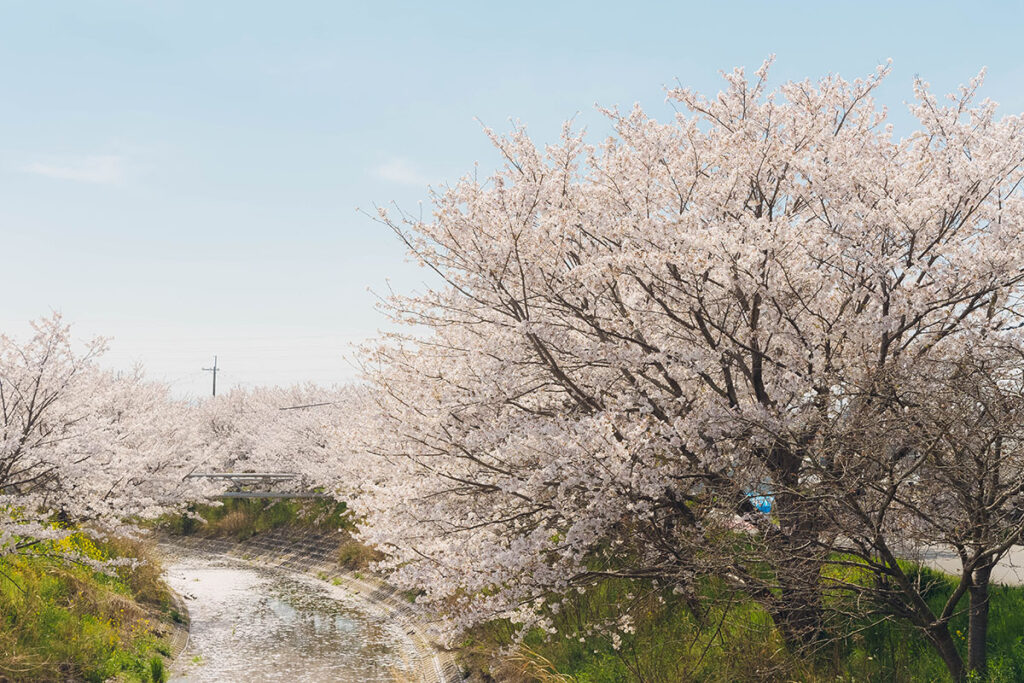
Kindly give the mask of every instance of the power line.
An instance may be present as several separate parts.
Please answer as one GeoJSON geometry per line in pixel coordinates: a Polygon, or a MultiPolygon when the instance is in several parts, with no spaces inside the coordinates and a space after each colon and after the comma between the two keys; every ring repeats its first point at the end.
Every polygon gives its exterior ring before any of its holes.
{"type": "Polygon", "coordinates": [[[319,402],[321,403],[316,403],[283,407],[278,409],[282,411],[287,410],[303,409],[308,408],[325,406],[332,405],[337,405],[339,402],[319,402]]]}

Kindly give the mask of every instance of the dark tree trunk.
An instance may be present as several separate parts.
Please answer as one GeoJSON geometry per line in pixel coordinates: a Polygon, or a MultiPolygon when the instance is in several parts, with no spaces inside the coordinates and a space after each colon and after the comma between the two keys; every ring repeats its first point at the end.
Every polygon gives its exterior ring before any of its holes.
{"type": "Polygon", "coordinates": [[[775,513],[777,517],[779,534],[773,541],[769,552],[773,555],[780,591],[772,616],[791,650],[807,649],[819,643],[824,631],[821,572],[824,554],[819,543],[821,527],[820,508],[798,489],[797,467],[799,460],[786,451],[776,462],[782,464],[778,477],[779,489],[775,494],[775,513]]]}
{"type": "Polygon", "coordinates": [[[823,633],[823,609],[820,586],[820,566],[804,561],[798,564],[794,563],[780,568],[780,593],[777,606],[773,613],[773,618],[787,644],[792,651],[805,650],[819,644],[823,633]]]}
{"type": "Polygon", "coordinates": [[[968,663],[968,670],[979,674],[981,680],[985,680],[987,664],[987,633],[989,617],[989,590],[990,578],[993,566],[990,564],[974,571],[972,584],[969,590],[968,663]]]}
{"type": "Polygon", "coordinates": [[[950,633],[947,624],[940,626],[933,627],[927,630],[928,637],[935,645],[954,682],[959,683],[966,680],[966,672],[963,660],[950,633]]]}

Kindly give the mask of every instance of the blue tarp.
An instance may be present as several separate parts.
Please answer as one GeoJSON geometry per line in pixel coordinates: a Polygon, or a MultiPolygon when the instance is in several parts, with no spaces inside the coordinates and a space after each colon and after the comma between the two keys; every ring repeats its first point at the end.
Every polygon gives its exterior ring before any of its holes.
{"type": "Polygon", "coordinates": [[[760,512],[764,514],[769,514],[772,510],[774,502],[774,496],[769,492],[762,493],[748,492],[748,498],[753,506],[760,512]]]}

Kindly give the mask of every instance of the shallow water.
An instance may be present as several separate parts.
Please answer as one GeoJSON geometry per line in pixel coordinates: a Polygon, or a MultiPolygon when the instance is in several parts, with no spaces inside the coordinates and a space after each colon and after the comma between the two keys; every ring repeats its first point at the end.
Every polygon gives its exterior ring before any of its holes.
{"type": "Polygon", "coordinates": [[[191,621],[190,642],[175,664],[171,681],[246,681],[372,682],[395,681],[411,670],[416,650],[400,628],[385,622],[351,594],[324,581],[278,569],[259,568],[230,558],[193,555],[183,551],[166,559],[166,582],[186,599],[191,621]]]}

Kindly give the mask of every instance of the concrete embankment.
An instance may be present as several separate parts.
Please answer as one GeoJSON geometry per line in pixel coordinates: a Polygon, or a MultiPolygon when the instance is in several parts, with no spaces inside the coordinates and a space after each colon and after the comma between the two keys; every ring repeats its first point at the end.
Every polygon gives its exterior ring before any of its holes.
{"type": "Polygon", "coordinates": [[[306,530],[281,529],[257,535],[242,542],[189,536],[163,536],[157,540],[171,554],[177,547],[210,556],[225,556],[260,567],[274,568],[315,577],[340,587],[364,604],[366,612],[377,616],[383,622],[399,625],[412,643],[416,652],[412,680],[418,683],[454,683],[463,679],[453,654],[436,646],[428,636],[422,614],[392,586],[375,577],[364,574],[356,575],[341,568],[336,561],[340,537],[306,530]]]}
{"type": "Polygon", "coordinates": [[[178,613],[178,618],[174,623],[171,631],[168,637],[169,653],[168,658],[172,664],[177,660],[188,645],[189,639],[189,618],[187,605],[182,597],[177,592],[171,591],[171,598],[173,609],[178,613]]]}

